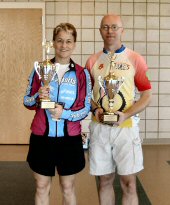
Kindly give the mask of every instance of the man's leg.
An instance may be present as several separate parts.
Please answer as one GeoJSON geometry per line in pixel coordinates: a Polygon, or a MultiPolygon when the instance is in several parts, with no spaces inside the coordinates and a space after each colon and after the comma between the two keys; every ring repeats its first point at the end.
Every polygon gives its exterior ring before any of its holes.
{"type": "Polygon", "coordinates": [[[35,201],[35,205],[49,205],[49,198],[51,183],[51,177],[42,175],[39,174],[34,172],[34,177],[36,181],[36,186],[35,201]]]}
{"type": "Polygon", "coordinates": [[[110,174],[99,176],[99,199],[100,205],[115,205],[115,196],[113,187],[114,177],[115,179],[115,175],[116,174],[112,173],[110,174]]]}
{"type": "Polygon", "coordinates": [[[76,201],[75,188],[75,175],[70,175],[68,176],[59,176],[59,177],[61,188],[62,193],[63,197],[63,205],[76,205],[76,201]]]}
{"type": "Polygon", "coordinates": [[[136,187],[136,175],[129,175],[125,176],[120,176],[120,181],[123,193],[122,201],[122,205],[138,205],[138,199],[136,187]]]}

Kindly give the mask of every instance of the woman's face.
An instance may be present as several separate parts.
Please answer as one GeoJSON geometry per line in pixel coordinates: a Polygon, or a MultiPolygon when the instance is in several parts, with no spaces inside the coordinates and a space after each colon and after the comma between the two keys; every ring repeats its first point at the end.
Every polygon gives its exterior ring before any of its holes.
{"type": "Polygon", "coordinates": [[[74,42],[74,38],[71,32],[69,31],[63,31],[63,30],[59,32],[55,37],[54,45],[56,57],[57,58],[64,60],[65,58],[66,60],[70,59],[71,55],[73,52],[75,48],[76,43],[74,42]]]}

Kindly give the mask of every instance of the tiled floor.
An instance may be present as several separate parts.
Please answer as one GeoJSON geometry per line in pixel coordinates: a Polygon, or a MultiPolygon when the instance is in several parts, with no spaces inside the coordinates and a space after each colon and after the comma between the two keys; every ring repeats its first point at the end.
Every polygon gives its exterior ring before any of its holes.
{"type": "MultiPolygon", "coordinates": [[[[146,193],[150,200],[152,205],[170,205],[170,165],[166,162],[170,160],[170,145],[143,145],[144,155],[144,163],[145,169],[138,176],[139,179],[146,193]]],[[[95,178],[89,175],[88,171],[89,167],[88,160],[87,161],[86,168],[79,174],[77,175],[77,179],[76,183],[77,191],[78,204],[85,205],[98,205],[97,193],[96,186],[95,178]]],[[[24,145],[13,146],[13,145],[7,146],[9,145],[0,145],[0,161],[25,161],[28,149],[28,146],[24,145]]],[[[59,190],[58,181],[57,175],[53,180],[52,190],[51,195],[51,205],[55,205],[57,201],[59,205],[61,200],[61,195],[59,190]]],[[[146,205],[145,203],[141,205],[146,205]]],[[[87,153],[86,156],[87,158],[87,153]]]]}

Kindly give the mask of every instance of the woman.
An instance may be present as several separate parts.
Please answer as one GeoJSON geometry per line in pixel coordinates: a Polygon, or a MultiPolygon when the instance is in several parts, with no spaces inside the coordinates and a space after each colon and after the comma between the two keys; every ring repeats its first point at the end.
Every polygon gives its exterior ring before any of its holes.
{"type": "Polygon", "coordinates": [[[43,86],[41,81],[38,76],[38,75],[34,68],[29,78],[29,83],[26,94],[24,98],[24,105],[29,109],[34,109],[36,112],[31,127],[32,132],[30,138],[30,144],[27,158],[30,168],[33,170],[36,183],[35,205],[49,205],[49,197],[52,177],[57,169],[63,198],[63,205],[76,205],[75,186],[75,174],[81,171],[85,165],[85,161],[81,135],[81,126],[80,121],[86,117],[90,111],[91,89],[91,83],[88,71],[77,64],[70,57],[76,45],[77,32],[73,25],[68,23],[61,23],[53,30],[53,44],[55,51],[55,57],[51,61],[53,64],[58,63],[57,76],[51,81],[49,86],[43,86]],[[37,105],[40,99],[41,100],[48,97],[52,98],[56,103],[55,109],[42,109],[37,105]]]}

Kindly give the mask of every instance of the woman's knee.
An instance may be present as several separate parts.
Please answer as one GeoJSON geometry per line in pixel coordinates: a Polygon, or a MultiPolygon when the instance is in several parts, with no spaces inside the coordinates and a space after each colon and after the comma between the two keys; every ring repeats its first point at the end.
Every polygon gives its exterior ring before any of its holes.
{"type": "Polygon", "coordinates": [[[63,176],[62,179],[60,177],[60,184],[62,191],[64,195],[70,195],[70,194],[74,193],[75,189],[75,179],[74,178],[70,178],[68,177],[63,179],[63,176]]]}
{"type": "Polygon", "coordinates": [[[46,194],[47,195],[49,194],[51,185],[51,177],[41,175],[37,174],[34,174],[34,175],[36,182],[36,192],[37,192],[42,195],[46,194]]]}

